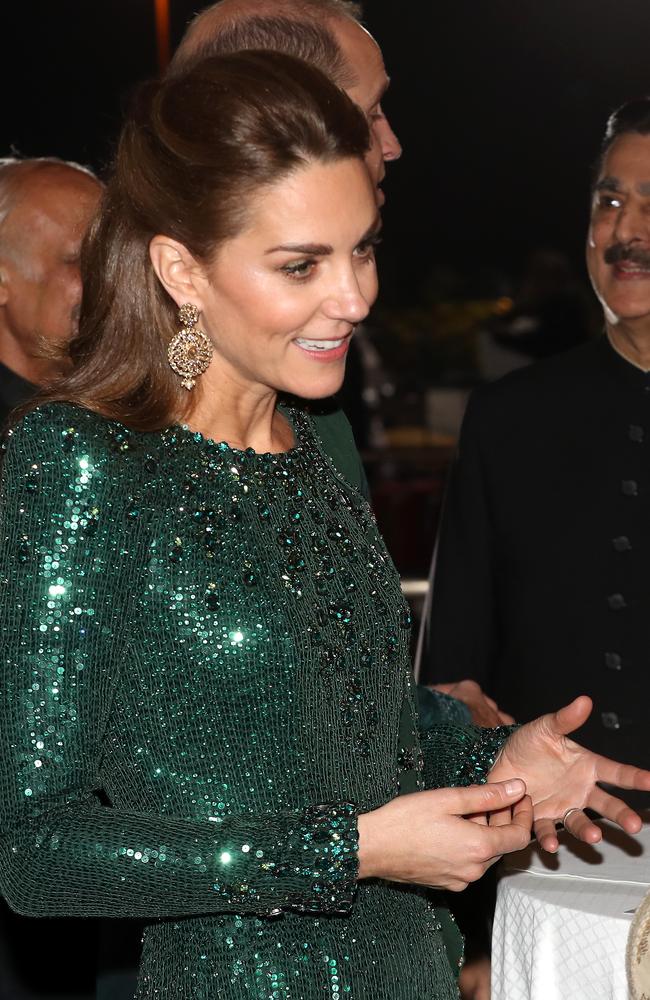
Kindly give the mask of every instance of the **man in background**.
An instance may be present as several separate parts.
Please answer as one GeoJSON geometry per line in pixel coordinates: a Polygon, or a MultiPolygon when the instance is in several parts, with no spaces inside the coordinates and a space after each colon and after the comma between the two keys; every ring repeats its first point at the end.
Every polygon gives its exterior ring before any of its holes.
{"type": "Polygon", "coordinates": [[[0,160],[0,421],[4,421],[11,411],[26,400],[57,371],[56,348],[64,345],[76,328],[81,295],[79,256],[81,241],[99,201],[102,186],[91,173],[78,165],[51,158],[0,160]]]}
{"type": "MultiPolygon", "coordinates": [[[[587,263],[591,281],[604,313],[605,333],[599,338],[477,390],[470,399],[443,516],[424,661],[430,676],[473,677],[522,723],[584,692],[592,696],[596,709],[576,739],[596,752],[644,767],[650,766],[647,715],[650,686],[648,655],[650,648],[650,316],[650,97],[624,105],[608,121],[594,186],[587,246],[587,263]]],[[[650,804],[647,796],[627,796],[638,807],[650,804]]]]}
{"type": "MultiPolygon", "coordinates": [[[[4,422],[14,408],[28,400],[58,369],[57,348],[63,348],[76,328],[81,297],[79,258],[80,244],[101,196],[101,185],[87,169],[53,158],[21,159],[0,159],[0,424],[4,422]]],[[[15,916],[0,899],[0,997],[37,1000],[66,990],[83,1000],[82,990],[90,997],[94,973],[95,927],[77,920],[56,921],[45,935],[40,921],[15,916]],[[60,965],[61,948],[73,937],[86,960],[76,964],[74,973],[60,965]],[[40,963],[33,963],[33,937],[39,935],[40,963]]]]}

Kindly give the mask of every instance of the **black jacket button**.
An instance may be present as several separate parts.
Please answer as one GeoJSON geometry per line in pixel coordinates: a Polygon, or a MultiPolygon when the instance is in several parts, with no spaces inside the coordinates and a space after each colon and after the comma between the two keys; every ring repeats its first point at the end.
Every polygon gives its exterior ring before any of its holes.
{"type": "Polygon", "coordinates": [[[605,664],[608,669],[618,671],[622,670],[622,660],[619,654],[611,652],[604,653],[605,664]]]}

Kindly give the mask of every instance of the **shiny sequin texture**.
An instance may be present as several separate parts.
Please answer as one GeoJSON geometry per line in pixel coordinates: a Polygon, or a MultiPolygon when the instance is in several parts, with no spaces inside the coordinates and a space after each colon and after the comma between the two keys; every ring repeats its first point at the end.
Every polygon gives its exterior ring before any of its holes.
{"type": "Polygon", "coordinates": [[[448,724],[424,737],[424,764],[418,741],[408,659],[409,622],[395,573],[364,499],[345,483],[319,445],[311,417],[293,408],[296,448],[278,456],[236,451],[181,428],[140,434],[73,407],[52,404],[29,413],[5,443],[2,502],[2,675],[0,690],[0,887],[15,910],[32,915],[140,916],[148,920],[137,996],[142,1000],[321,998],[439,1000],[456,996],[455,980],[443,948],[438,917],[422,891],[376,882],[357,884],[357,813],[379,806],[402,790],[423,787],[423,774],[438,783],[479,781],[504,737],[448,724]]]}

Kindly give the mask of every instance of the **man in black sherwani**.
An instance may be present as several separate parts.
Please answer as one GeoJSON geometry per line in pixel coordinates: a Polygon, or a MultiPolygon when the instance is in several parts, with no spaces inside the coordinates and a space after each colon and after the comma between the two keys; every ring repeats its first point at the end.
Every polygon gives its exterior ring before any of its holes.
{"type": "Polygon", "coordinates": [[[450,484],[439,540],[432,605],[424,645],[423,668],[435,677],[474,677],[503,708],[523,722],[587,692],[594,699],[594,713],[576,739],[612,758],[650,768],[650,98],[626,104],[609,119],[594,189],[587,249],[588,272],[605,314],[605,333],[596,340],[476,390],[470,399],[450,484]]]}

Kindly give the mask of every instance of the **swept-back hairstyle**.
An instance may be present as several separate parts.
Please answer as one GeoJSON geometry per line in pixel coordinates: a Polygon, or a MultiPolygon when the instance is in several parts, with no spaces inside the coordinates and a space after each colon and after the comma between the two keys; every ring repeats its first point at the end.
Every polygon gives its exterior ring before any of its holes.
{"type": "Polygon", "coordinates": [[[616,139],[623,134],[631,133],[650,135],[650,97],[643,97],[625,103],[615,110],[608,119],[602,143],[601,151],[603,155],[616,139]]]}
{"type": "Polygon", "coordinates": [[[329,27],[320,21],[297,20],[279,13],[270,16],[258,15],[243,16],[220,25],[217,31],[203,34],[198,42],[183,44],[177,51],[167,72],[171,76],[185,72],[202,59],[216,55],[252,50],[268,50],[280,52],[299,58],[317,67],[339,86],[346,89],[355,85],[357,78],[354,69],[346,59],[329,27]]]}
{"type": "Polygon", "coordinates": [[[176,306],[156,277],[149,255],[149,243],[155,234],[164,234],[183,244],[199,262],[210,263],[223,243],[242,230],[254,195],[312,161],[327,163],[364,156],[369,143],[368,127],[361,111],[315,67],[277,52],[249,52],[207,59],[182,76],[148,84],[139,93],[121,134],[113,176],[107,184],[101,210],[87,237],[82,252],[83,298],[78,332],[69,345],[72,370],[39,398],[73,402],[141,430],[153,430],[168,426],[186,415],[192,402],[167,363],[167,347],[178,328],[176,306]]]}
{"type": "Polygon", "coordinates": [[[186,70],[198,60],[214,55],[253,49],[279,51],[302,59],[318,67],[343,88],[352,86],[355,78],[353,67],[349,66],[340,50],[331,28],[332,22],[344,18],[359,22],[362,16],[361,4],[348,0],[274,0],[274,3],[246,4],[233,8],[221,3],[215,3],[198,13],[190,23],[171,61],[168,74],[175,75],[186,70]]]}
{"type": "Polygon", "coordinates": [[[600,153],[593,172],[593,184],[597,182],[606,155],[613,143],[622,135],[629,134],[650,135],[650,96],[631,100],[618,107],[608,118],[600,149],[600,153]]]}

